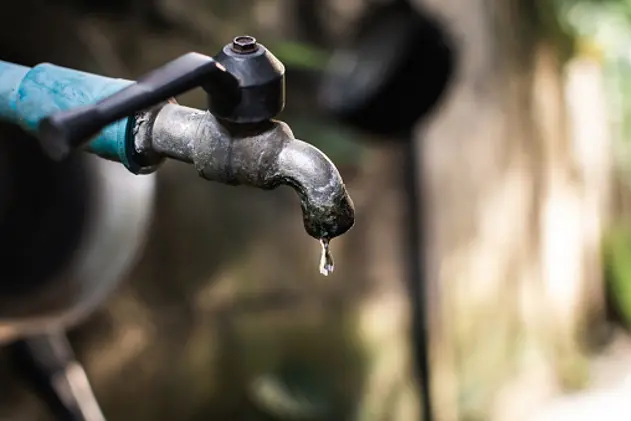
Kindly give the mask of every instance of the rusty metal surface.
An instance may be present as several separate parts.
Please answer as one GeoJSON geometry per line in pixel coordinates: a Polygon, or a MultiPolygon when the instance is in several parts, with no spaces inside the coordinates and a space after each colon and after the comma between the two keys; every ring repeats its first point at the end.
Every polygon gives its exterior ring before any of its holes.
{"type": "Polygon", "coordinates": [[[231,185],[243,185],[267,190],[286,185],[293,188],[300,197],[304,225],[308,234],[315,238],[334,238],[348,231],[354,225],[354,206],[337,169],[330,159],[312,145],[296,139],[288,125],[279,121],[273,121],[261,128],[257,126],[251,132],[240,129],[232,132],[222,124],[210,113],[168,103],[157,113],[150,133],[154,149],[160,153],[182,161],[192,163],[204,179],[231,185]]]}

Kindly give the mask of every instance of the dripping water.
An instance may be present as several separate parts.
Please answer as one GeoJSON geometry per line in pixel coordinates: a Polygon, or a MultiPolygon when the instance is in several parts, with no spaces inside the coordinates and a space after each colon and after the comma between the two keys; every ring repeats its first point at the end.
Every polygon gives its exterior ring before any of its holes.
{"type": "Polygon", "coordinates": [[[320,239],[321,249],[321,254],[319,270],[322,275],[327,276],[334,271],[334,261],[329,248],[330,243],[330,239],[326,238],[320,239]]]}

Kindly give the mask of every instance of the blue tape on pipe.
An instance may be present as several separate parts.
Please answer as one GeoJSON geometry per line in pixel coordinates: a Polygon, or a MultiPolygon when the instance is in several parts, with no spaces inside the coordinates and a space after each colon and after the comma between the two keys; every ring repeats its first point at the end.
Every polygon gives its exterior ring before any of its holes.
{"type": "MultiPolygon", "coordinates": [[[[45,63],[30,68],[0,61],[0,118],[18,125],[34,134],[41,119],[53,113],[94,103],[120,90],[133,83],[132,81],[110,78],[45,63]]],[[[140,170],[130,161],[127,146],[128,127],[131,119],[123,119],[104,128],[88,147],[89,151],[105,158],[122,162],[132,173],[140,170]]]]}
{"type": "MultiPolygon", "coordinates": [[[[17,98],[16,110],[20,118],[19,124],[27,130],[34,132],[40,120],[49,115],[56,112],[94,103],[124,88],[134,82],[121,79],[114,79],[44,63],[34,67],[25,75],[19,87],[17,98]]],[[[89,145],[91,151],[106,158],[120,160],[128,166],[125,147],[128,119],[124,119],[106,127],[101,132],[89,145]]]]}
{"type": "Polygon", "coordinates": [[[0,119],[11,122],[16,123],[18,119],[15,108],[17,101],[17,96],[19,87],[25,75],[29,72],[30,68],[16,64],[0,61],[0,119]]]}

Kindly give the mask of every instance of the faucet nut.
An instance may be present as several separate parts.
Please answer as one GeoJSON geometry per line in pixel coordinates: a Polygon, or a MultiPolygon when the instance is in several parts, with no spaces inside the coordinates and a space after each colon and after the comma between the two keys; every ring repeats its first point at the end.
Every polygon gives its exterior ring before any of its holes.
{"type": "Polygon", "coordinates": [[[283,110],[285,103],[285,67],[265,46],[257,42],[255,38],[250,36],[239,36],[226,46],[213,58],[238,80],[239,84],[240,100],[236,107],[232,106],[225,106],[224,102],[216,98],[209,98],[209,111],[223,121],[238,124],[256,124],[266,122],[275,117],[283,110]]]}
{"type": "Polygon", "coordinates": [[[251,36],[243,35],[245,36],[239,36],[234,38],[231,47],[232,51],[239,54],[249,54],[258,51],[258,46],[257,42],[255,38],[251,36]]]}

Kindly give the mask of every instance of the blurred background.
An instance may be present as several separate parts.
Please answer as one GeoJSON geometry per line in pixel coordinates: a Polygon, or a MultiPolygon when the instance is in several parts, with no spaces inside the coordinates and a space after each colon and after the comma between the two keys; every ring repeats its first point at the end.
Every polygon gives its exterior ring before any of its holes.
{"type": "MultiPolygon", "coordinates": [[[[168,161],[158,173],[158,189],[150,237],[132,273],[104,306],[68,335],[108,420],[194,421],[215,419],[241,421],[306,420],[408,421],[421,419],[430,400],[434,420],[631,420],[631,226],[631,147],[631,3],[626,0],[412,0],[409,5],[418,37],[393,59],[390,36],[409,23],[376,25],[386,0],[24,0],[5,2],[0,17],[0,59],[30,65],[46,62],[131,80],[191,50],[213,55],[236,35],[252,34],[287,66],[287,107],[281,116],[299,137],[321,148],[338,165],[356,205],[356,227],[331,245],[337,268],[329,278],[318,274],[319,244],[304,233],[297,197],[286,189],[268,192],[208,183],[183,164],[168,161]],[[361,45],[367,59],[358,63],[352,93],[332,85],[350,101],[378,90],[377,105],[339,116],[323,106],[321,87],[335,53],[352,46],[356,33],[381,27],[361,45]]],[[[0,351],[0,420],[52,420],[17,370],[11,352],[0,351]]],[[[177,99],[182,104],[205,109],[205,97],[200,89],[177,99]]]]}

